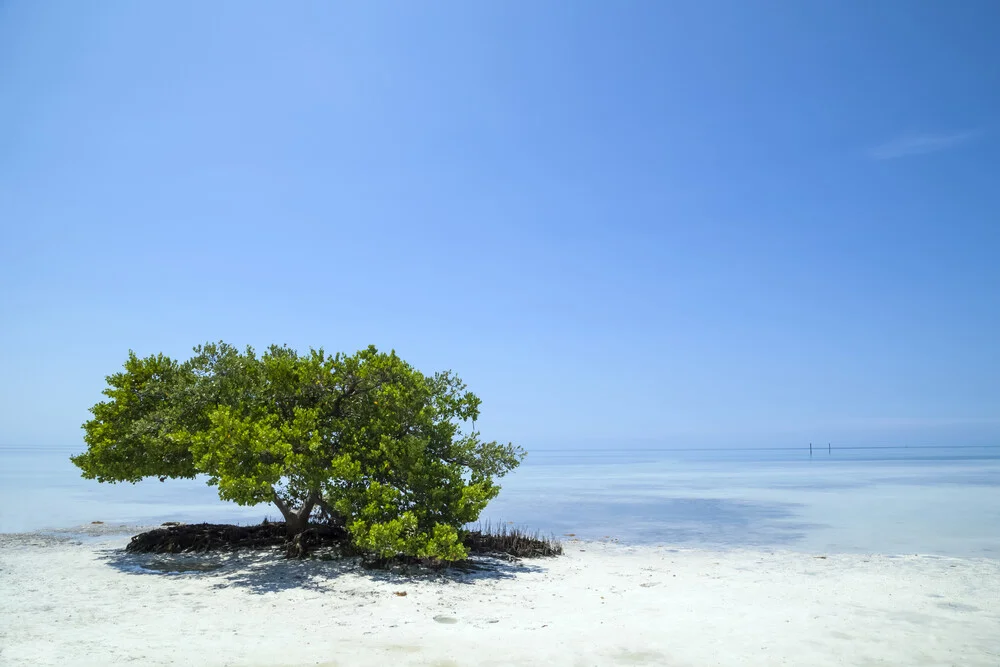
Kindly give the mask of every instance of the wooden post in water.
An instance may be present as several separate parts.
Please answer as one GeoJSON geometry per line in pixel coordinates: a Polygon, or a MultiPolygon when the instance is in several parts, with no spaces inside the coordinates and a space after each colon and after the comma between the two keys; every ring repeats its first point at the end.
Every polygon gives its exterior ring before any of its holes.
{"type": "Polygon", "coordinates": [[[810,442],[809,447],[810,456],[812,456],[813,452],[812,443],[811,444],[810,442]]]}
{"type": "Polygon", "coordinates": [[[828,443],[828,454],[832,454],[832,444],[830,443],[828,443]]]}

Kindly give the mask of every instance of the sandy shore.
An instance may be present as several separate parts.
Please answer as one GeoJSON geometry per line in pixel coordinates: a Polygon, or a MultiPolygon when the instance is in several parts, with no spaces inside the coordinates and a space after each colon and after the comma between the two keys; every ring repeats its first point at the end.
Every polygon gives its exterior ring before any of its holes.
{"type": "Polygon", "coordinates": [[[745,551],[720,552],[568,542],[565,557],[503,565],[473,573],[418,577],[366,572],[341,563],[324,561],[291,562],[258,554],[227,558],[127,556],[120,549],[128,539],[121,536],[79,539],[0,535],[0,665],[360,665],[412,664],[417,665],[937,665],[1000,665],[1000,561],[911,556],[899,557],[745,551]]]}

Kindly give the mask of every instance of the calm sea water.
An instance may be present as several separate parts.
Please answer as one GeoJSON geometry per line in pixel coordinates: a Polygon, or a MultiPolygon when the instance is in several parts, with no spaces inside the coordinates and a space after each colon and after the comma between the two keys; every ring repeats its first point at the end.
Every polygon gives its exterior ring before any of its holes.
{"type": "MultiPolygon", "coordinates": [[[[913,553],[1000,558],[1000,447],[855,449],[782,450],[532,450],[524,466],[504,480],[504,490],[482,516],[495,523],[508,521],[557,535],[572,533],[582,538],[614,537],[625,543],[667,543],[681,546],[778,548],[817,552],[913,553]]],[[[272,506],[243,508],[219,501],[214,490],[200,481],[173,480],[109,485],[81,479],[68,459],[74,449],[0,447],[0,532],[20,532],[71,527],[95,521],[148,524],[170,521],[254,522],[279,516],[272,506]]]]}

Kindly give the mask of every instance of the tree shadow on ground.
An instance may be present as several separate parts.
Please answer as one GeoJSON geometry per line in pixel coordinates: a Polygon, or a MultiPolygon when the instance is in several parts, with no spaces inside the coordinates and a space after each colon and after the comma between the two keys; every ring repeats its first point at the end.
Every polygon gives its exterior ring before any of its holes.
{"type": "Polygon", "coordinates": [[[508,561],[490,557],[475,557],[463,564],[442,569],[413,566],[402,566],[389,569],[364,567],[359,559],[318,557],[299,560],[285,558],[282,549],[229,551],[225,552],[170,554],[132,554],[120,549],[110,549],[99,554],[108,566],[132,576],[193,577],[212,579],[214,588],[238,587],[256,594],[275,593],[290,590],[308,590],[318,592],[332,592],[330,584],[338,579],[359,577],[373,581],[402,585],[418,581],[439,583],[443,585],[468,585],[484,580],[513,579],[522,574],[543,572],[546,558],[508,561]]]}

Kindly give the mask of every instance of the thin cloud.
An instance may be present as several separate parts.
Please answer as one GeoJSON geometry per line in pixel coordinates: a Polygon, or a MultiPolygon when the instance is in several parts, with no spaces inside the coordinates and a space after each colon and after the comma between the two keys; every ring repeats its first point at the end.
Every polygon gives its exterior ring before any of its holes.
{"type": "Polygon", "coordinates": [[[870,150],[870,156],[877,160],[886,160],[945,151],[966,143],[980,135],[979,131],[966,131],[946,134],[925,134],[904,136],[880,145],[870,150]]]}

